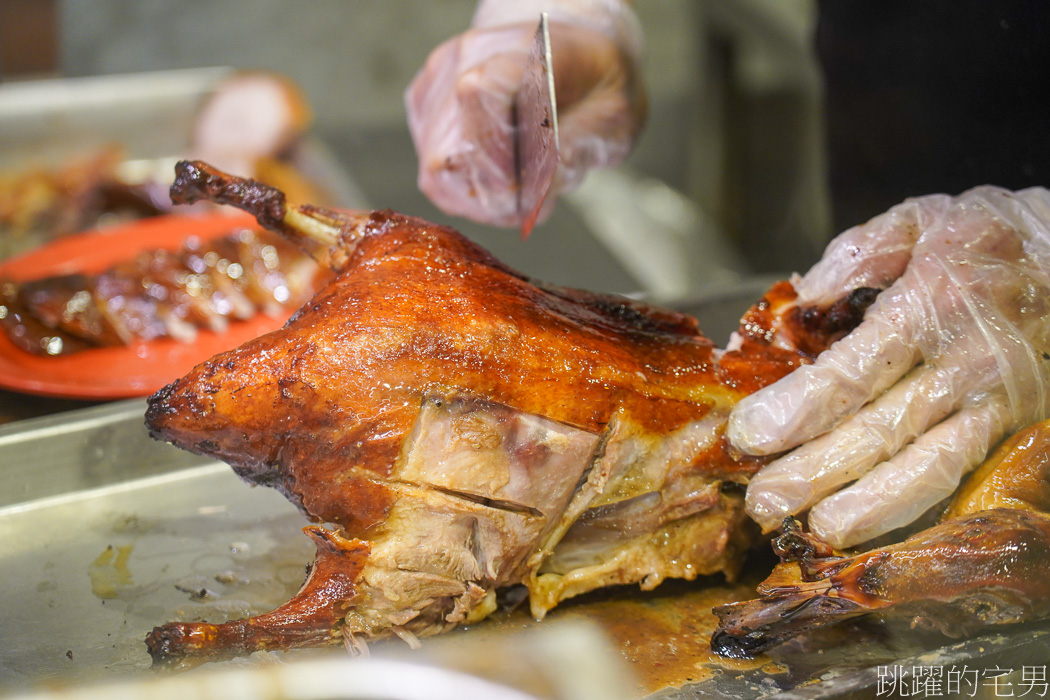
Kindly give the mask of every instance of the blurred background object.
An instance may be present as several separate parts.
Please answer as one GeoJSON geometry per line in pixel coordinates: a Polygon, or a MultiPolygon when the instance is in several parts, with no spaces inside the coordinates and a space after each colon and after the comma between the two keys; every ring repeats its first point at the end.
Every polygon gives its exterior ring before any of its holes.
{"type": "MultiPolygon", "coordinates": [[[[309,133],[308,113],[297,90],[277,73],[209,68],[8,82],[0,90],[0,256],[0,388],[58,398],[110,399],[148,395],[209,356],[277,327],[314,292],[321,280],[292,271],[317,270],[311,260],[267,234],[252,234],[253,220],[227,209],[202,206],[173,208],[168,192],[177,159],[198,155],[280,187],[296,200],[330,206],[362,206],[363,200],[323,143],[309,133]]],[[[0,392],[0,420],[28,417],[50,405],[28,403],[23,397],[0,392]]]]}
{"type": "MultiPolygon", "coordinates": [[[[111,0],[55,0],[50,16],[56,41],[53,74],[69,77],[221,66],[282,72],[300,86],[314,114],[314,132],[330,148],[373,206],[391,208],[455,225],[509,263],[527,273],[555,283],[667,299],[689,297],[758,271],[790,272],[814,261],[830,232],[821,149],[820,82],[812,47],[815,4],[809,0],[741,0],[733,3],[680,0],[636,4],[647,40],[645,70],[652,103],[650,121],[629,162],[609,177],[592,179],[525,243],[515,234],[444,217],[416,188],[414,155],[405,122],[402,93],[433,47],[468,26],[475,0],[450,0],[439,5],[400,0],[378,3],[317,0],[293,12],[282,0],[238,0],[226,2],[143,0],[132,5],[111,0]],[[641,227],[650,232],[646,238],[630,234],[641,227]]],[[[32,72],[11,68],[3,74],[10,80],[32,72]]]]}
{"type": "Polygon", "coordinates": [[[5,0],[0,6],[0,76],[19,77],[48,76],[57,71],[59,58],[58,33],[58,0],[5,0]]]}
{"type": "Polygon", "coordinates": [[[317,0],[293,11],[283,0],[231,0],[227,2],[142,0],[130,5],[116,0],[6,0],[0,7],[0,70],[7,81],[50,75],[69,77],[220,66],[281,72],[300,86],[315,116],[314,130],[363,189],[370,204],[453,223],[514,266],[549,281],[608,291],[645,293],[663,299],[697,295],[755,273],[804,271],[835,232],[877,214],[905,197],[993,183],[1017,190],[1047,178],[1047,131],[1033,143],[1033,126],[1047,119],[1047,43],[1036,40],[1047,30],[1047,5],[1037,0],[912,2],[893,0],[873,6],[803,0],[666,0],[634,3],[646,38],[644,72],[651,100],[649,123],[627,164],[608,177],[594,178],[525,244],[509,233],[442,216],[415,187],[415,159],[406,127],[402,92],[434,46],[468,27],[476,0],[356,2],[317,0]],[[648,236],[632,235],[642,225],[648,236]]]}
{"type": "MultiPolygon", "coordinates": [[[[434,47],[469,26],[476,0],[359,2],[316,0],[294,10],[283,0],[224,1],[6,0],[0,7],[0,98],[51,77],[122,85],[105,122],[144,125],[166,155],[186,114],[140,118],[131,102],[172,100],[156,77],[216,70],[263,70],[285,76],[300,88],[313,117],[309,133],[324,145],[353,199],[342,204],[393,209],[455,226],[511,265],[543,281],[672,302],[717,296],[758,275],[779,276],[809,268],[833,234],[913,195],[962,189],[990,181],[1016,190],[1048,179],[1050,130],[1036,128],[1048,119],[1046,84],[1048,42],[1036,41],[1048,27],[1049,4],[1035,0],[1007,0],[993,5],[971,0],[888,0],[875,6],[814,0],[666,0],[634,3],[645,35],[644,75],[650,98],[650,120],[624,166],[593,173],[530,238],[445,216],[416,187],[416,159],[405,119],[404,90],[434,47]]],[[[11,166],[21,138],[0,135],[0,173],[11,166]]],[[[0,113],[0,128],[11,121],[0,113]]]]}

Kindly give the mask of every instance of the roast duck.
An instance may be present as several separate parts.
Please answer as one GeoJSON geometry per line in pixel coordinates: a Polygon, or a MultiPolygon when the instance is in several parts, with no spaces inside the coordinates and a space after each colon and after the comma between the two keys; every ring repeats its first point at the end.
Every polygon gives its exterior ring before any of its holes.
{"type": "MultiPolygon", "coordinates": [[[[856,325],[875,292],[861,289],[827,309],[799,309],[789,283],[778,284],[743,317],[735,350],[722,351],[701,334],[693,318],[616,296],[556,287],[529,280],[450,228],[387,211],[351,213],[289,203],[278,189],[224,174],[201,162],[181,162],[171,192],[176,203],[206,199],[246,209],[265,227],[281,233],[334,272],[334,277],[281,328],[203,363],[150,398],[145,420],[153,436],[228,462],[243,479],[279,489],[314,523],[303,530],[316,544],[316,558],[300,591],[279,609],[254,617],[222,623],[172,622],[153,629],[146,641],[156,667],[184,667],[261,650],[338,644],[361,650],[369,641],[396,635],[409,642],[481,619],[524,590],[536,619],[570,597],[617,583],[652,589],[668,577],[688,579],[719,573],[733,579],[757,533],[743,512],[743,489],[762,461],[733,454],[722,433],[729,410],[739,398],[788,373],[856,325]]],[[[727,616],[726,638],[747,637],[727,616]]],[[[749,640],[725,651],[762,646],[749,640]]],[[[1045,528],[1036,544],[1047,550],[1045,528]]]]}

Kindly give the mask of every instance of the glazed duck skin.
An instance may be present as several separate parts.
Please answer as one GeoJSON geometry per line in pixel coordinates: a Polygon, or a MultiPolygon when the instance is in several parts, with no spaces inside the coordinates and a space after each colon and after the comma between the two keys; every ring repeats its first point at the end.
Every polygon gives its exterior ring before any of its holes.
{"type": "Polygon", "coordinates": [[[259,313],[274,315],[298,307],[322,283],[327,271],[319,271],[317,264],[271,232],[233,229],[225,236],[205,242],[191,238],[178,251],[149,250],[118,263],[95,275],[76,274],[52,276],[22,282],[0,281],[0,328],[19,349],[43,356],[64,355],[96,347],[127,345],[169,337],[185,342],[195,341],[198,328],[224,333],[230,321],[245,320],[259,313]]]}
{"type": "MultiPolygon", "coordinates": [[[[389,212],[350,214],[287,204],[280,192],[217,172],[202,163],[181,163],[172,193],[176,202],[206,198],[246,208],[264,225],[289,236],[337,274],[284,328],[213,358],[150,398],[146,422],[154,436],[227,462],[249,482],[275,486],[318,524],[307,529],[320,544],[312,577],[294,599],[266,616],[221,624],[173,623],[156,628],[147,641],[156,665],[186,665],[267,648],[342,642],[352,646],[395,633],[408,641],[482,618],[495,608],[497,591],[519,583],[528,587],[533,615],[541,617],[563,599],[603,586],[628,582],[652,588],[665,578],[736,572],[751,532],[742,509],[742,487],[760,462],[730,456],[721,432],[729,409],[739,397],[782,376],[807,358],[802,352],[772,347],[768,337],[775,319],[769,299],[751,314],[740,350],[720,354],[690,317],[625,299],[538,284],[512,270],[451,229],[389,212]],[[326,588],[317,579],[342,582],[326,588]]],[[[828,342],[851,325],[840,318],[829,332],[811,313],[796,333],[828,342]]],[[[770,299],[790,300],[791,288],[783,284],[770,299]]]]}

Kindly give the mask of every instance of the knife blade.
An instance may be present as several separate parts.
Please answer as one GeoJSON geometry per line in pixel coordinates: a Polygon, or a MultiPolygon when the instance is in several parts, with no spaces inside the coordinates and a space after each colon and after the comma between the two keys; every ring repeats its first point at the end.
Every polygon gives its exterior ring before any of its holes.
{"type": "Polygon", "coordinates": [[[527,237],[533,228],[552,185],[559,163],[559,144],[558,121],[547,13],[542,13],[530,50],[525,69],[515,100],[515,147],[518,193],[518,212],[522,219],[522,237],[527,237]]]}

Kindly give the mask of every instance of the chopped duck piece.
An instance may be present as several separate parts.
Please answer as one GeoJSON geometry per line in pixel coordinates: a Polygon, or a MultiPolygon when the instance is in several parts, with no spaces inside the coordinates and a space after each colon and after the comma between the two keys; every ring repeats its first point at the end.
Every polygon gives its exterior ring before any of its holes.
{"type": "Polygon", "coordinates": [[[117,173],[125,153],[114,145],[72,158],[61,166],[52,168],[42,167],[0,172],[0,233],[15,239],[26,238],[35,232],[44,231],[44,240],[96,226],[101,215],[106,214],[111,220],[152,216],[161,213],[161,208],[151,201],[146,193],[122,181],[117,173]]]}
{"type": "Polygon", "coordinates": [[[20,282],[0,282],[0,326],[17,346],[30,353],[45,355],[64,355],[93,347],[122,345],[170,336],[190,343],[200,327],[222,333],[230,320],[247,319],[258,313],[277,315],[281,310],[297,307],[319,287],[328,273],[277,235],[265,231],[235,230],[227,235],[204,243],[193,237],[178,251],[155,250],[143,253],[96,275],[71,274],[20,282]]]}
{"type": "MultiPolygon", "coordinates": [[[[181,667],[261,649],[342,642],[353,648],[393,635],[409,641],[481,619],[494,610],[501,592],[525,586],[536,618],[569,597],[616,583],[637,583],[649,589],[667,577],[735,576],[752,532],[742,508],[742,487],[761,462],[731,455],[722,434],[729,409],[739,398],[807,361],[807,354],[770,343],[771,307],[794,296],[789,284],[778,285],[754,312],[735,351],[723,353],[699,333],[694,318],[624,298],[544,285],[517,273],[450,228],[389,212],[345,213],[287,203],[281,192],[193,161],[179,164],[172,200],[190,202],[203,198],[242,207],[332,268],[337,275],[282,328],[205,362],[149,399],[146,421],[153,436],[225,461],[248,482],[276,487],[317,524],[308,530],[318,543],[317,561],[303,590],[283,607],[259,617],[216,624],[181,622],[156,627],[147,640],[155,665],[181,667]]],[[[785,323],[799,338],[822,317],[796,311],[785,323]]]]}

